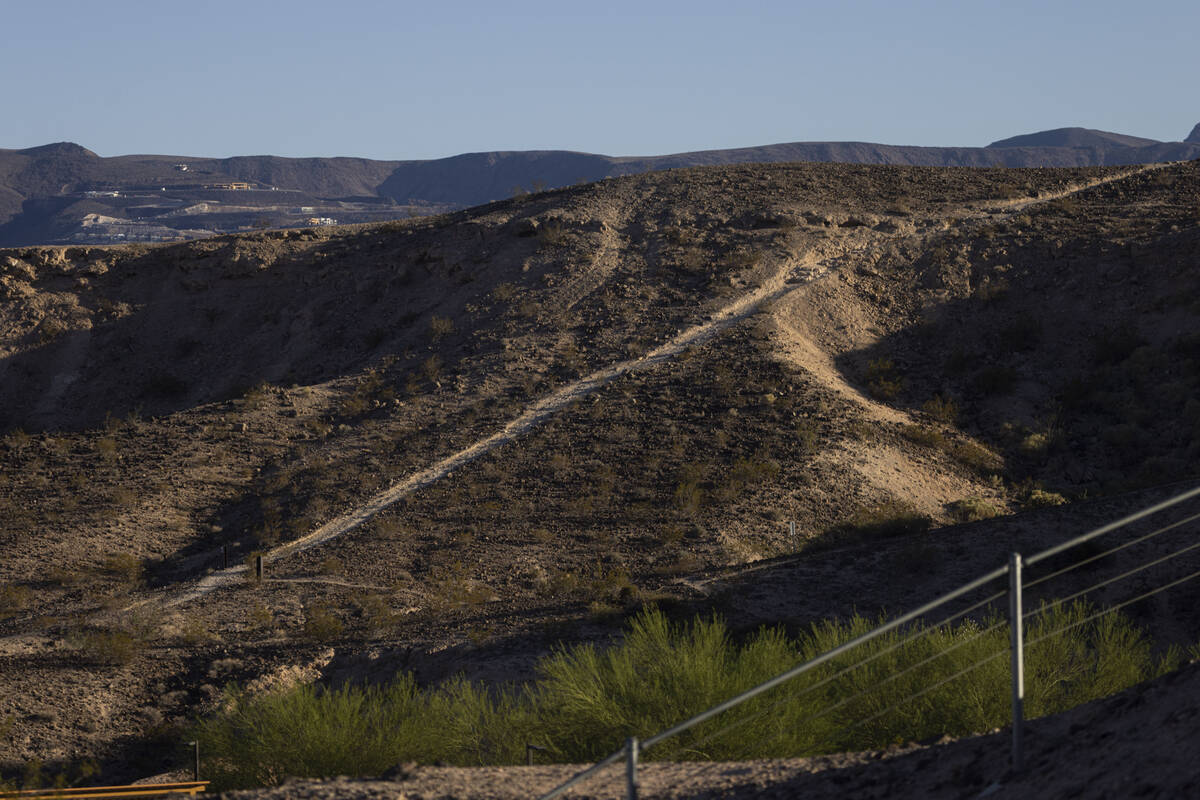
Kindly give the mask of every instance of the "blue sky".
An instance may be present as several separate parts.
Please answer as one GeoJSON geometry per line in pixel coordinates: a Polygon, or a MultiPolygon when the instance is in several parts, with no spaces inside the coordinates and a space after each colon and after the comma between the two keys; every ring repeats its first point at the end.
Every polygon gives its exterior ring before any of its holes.
{"type": "Polygon", "coordinates": [[[105,154],[356,156],[385,159],[433,158],[480,150],[565,149],[620,155],[646,155],[793,141],[850,140],[926,145],[982,145],[1011,135],[1074,125],[1178,141],[1200,120],[1200,2],[823,2],[519,2],[375,2],[367,0],[202,1],[6,2],[0,62],[0,147],[16,148],[70,140],[105,154]]]}

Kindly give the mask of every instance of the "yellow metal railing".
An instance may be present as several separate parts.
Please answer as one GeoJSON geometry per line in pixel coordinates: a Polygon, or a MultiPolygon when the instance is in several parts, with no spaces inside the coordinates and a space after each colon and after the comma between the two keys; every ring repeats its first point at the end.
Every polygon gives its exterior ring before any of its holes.
{"type": "Polygon", "coordinates": [[[9,791],[0,790],[0,800],[47,800],[65,798],[117,798],[158,797],[177,794],[196,795],[206,791],[209,781],[194,781],[190,782],[154,784],[68,788],[52,788],[9,791]]]}

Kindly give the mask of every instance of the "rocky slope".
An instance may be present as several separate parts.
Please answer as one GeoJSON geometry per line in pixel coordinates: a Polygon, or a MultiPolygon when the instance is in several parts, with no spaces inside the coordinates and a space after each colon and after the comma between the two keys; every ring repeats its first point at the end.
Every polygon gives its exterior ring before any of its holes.
{"type": "MultiPolygon", "coordinates": [[[[360,227],[261,232],[174,245],[11,249],[0,253],[0,688],[15,722],[0,731],[5,776],[35,759],[61,766],[96,757],[113,779],[163,771],[186,718],[212,707],[225,681],[383,678],[403,668],[430,682],[459,671],[480,679],[525,680],[538,656],[561,642],[606,640],[626,612],[652,601],[681,613],[721,610],[738,631],[775,621],[794,626],[865,607],[897,610],[995,566],[1009,549],[1041,547],[1163,496],[1169,483],[1194,479],[1200,436],[1196,253],[1200,250],[1200,167],[1193,163],[1142,169],[938,169],[820,164],[721,166],[622,177],[424,219],[360,227]],[[258,584],[234,568],[266,552],[268,579],[258,584]]],[[[1196,640],[1193,587],[1133,609],[1160,642],[1196,640]]]]}

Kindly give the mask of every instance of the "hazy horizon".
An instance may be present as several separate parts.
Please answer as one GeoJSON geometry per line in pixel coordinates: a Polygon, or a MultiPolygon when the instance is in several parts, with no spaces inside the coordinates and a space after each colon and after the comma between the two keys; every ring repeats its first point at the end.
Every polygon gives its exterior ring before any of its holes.
{"type": "Polygon", "coordinates": [[[800,141],[854,141],[917,146],[981,146],[1010,136],[1076,125],[1165,141],[1182,140],[1200,118],[1200,110],[1179,102],[1178,76],[1200,72],[1192,31],[1200,26],[1200,6],[1190,2],[1092,3],[1085,17],[1071,4],[1015,3],[998,10],[930,1],[896,7],[876,0],[826,7],[770,2],[743,13],[717,3],[609,4],[601,11],[566,10],[552,3],[522,3],[502,9],[471,2],[434,7],[350,0],[335,9],[307,0],[290,4],[286,16],[264,7],[221,0],[188,10],[129,0],[100,6],[78,2],[8,9],[9,43],[0,55],[0,67],[10,76],[0,147],[18,149],[69,140],[103,155],[172,154],[216,158],[251,154],[415,160],[497,150],[567,150],[616,156],[649,156],[800,141]]]}

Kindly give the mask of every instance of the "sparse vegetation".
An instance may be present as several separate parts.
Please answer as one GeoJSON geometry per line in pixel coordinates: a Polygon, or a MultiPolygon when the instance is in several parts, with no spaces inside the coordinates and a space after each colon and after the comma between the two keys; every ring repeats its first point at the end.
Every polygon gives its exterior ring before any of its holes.
{"type": "MultiPolygon", "coordinates": [[[[227,694],[224,711],[200,723],[196,731],[219,788],[278,784],[288,776],[377,775],[397,763],[514,764],[524,760],[524,741],[547,741],[553,760],[577,763],[595,760],[618,748],[627,735],[647,736],[868,630],[878,622],[863,617],[818,623],[793,640],[780,629],[766,628],[737,645],[719,620],[697,619],[689,625],[673,625],[662,612],[648,611],[635,618],[621,644],[604,650],[586,644],[561,650],[540,661],[537,682],[525,687],[485,687],[457,679],[424,690],[407,674],[387,686],[297,687],[264,695],[227,694]]],[[[647,753],[650,758],[698,758],[721,760],[794,756],[880,747],[894,741],[974,733],[1005,724],[1009,711],[1007,684],[1007,629],[990,618],[931,631],[902,645],[902,631],[886,635],[647,753]],[[711,736],[737,720],[744,720],[734,736],[711,736]]],[[[1110,613],[1088,623],[1092,608],[1078,602],[1044,609],[1028,625],[1026,666],[1027,716],[1040,717],[1105,695],[1175,667],[1181,657],[1176,650],[1156,659],[1148,638],[1123,617],[1110,613]]]]}
{"type": "Polygon", "coordinates": [[[455,332],[456,328],[452,318],[435,315],[431,318],[430,325],[430,335],[433,341],[437,342],[451,335],[455,332]]]}
{"type": "MultiPolygon", "coordinates": [[[[97,636],[87,649],[58,648],[61,664],[93,668],[125,658],[87,655],[164,638],[117,682],[110,716],[64,705],[56,724],[21,718],[22,753],[93,742],[97,752],[125,753],[131,701],[182,692],[188,705],[215,699],[201,659],[216,635],[240,676],[302,663],[337,644],[340,668],[352,651],[416,645],[471,671],[501,651],[547,652],[556,636],[592,639],[651,598],[695,610],[724,609],[739,645],[779,594],[817,584],[807,613],[892,607],[907,589],[935,592],[990,562],[1018,524],[1033,537],[1082,525],[1082,510],[1067,507],[954,531],[925,532],[928,518],[965,521],[1189,479],[1200,462],[1200,346],[1192,238],[1200,166],[1166,166],[1179,180],[1149,192],[1148,176],[1086,191],[1070,216],[1033,206],[1016,214],[984,199],[1009,180],[1023,198],[1101,173],[887,168],[792,164],[649,174],[398,225],[278,231],[143,248],[76,247],[0,253],[8,297],[7,380],[0,387],[0,563],[6,565],[0,616],[14,642],[97,636]],[[307,534],[413,478],[415,489],[347,535],[269,567],[267,583],[227,582],[208,572],[307,534]],[[117,617],[119,609],[187,591],[197,580],[221,587],[145,637],[117,617]],[[649,359],[616,376],[605,368],[650,352],[711,321],[717,324],[676,357],[649,359]],[[70,354],[37,350],[35,322],[47,315],[70,321],[70,354]],[[428,482],[429,468],[449,457],[454,471],[428,482]],[[879,580],[867,563],[914,580],[879,580]]],[[[9,675],[14,707],[31,707],[43,668],[9,675]]],[[[1087,505],[1092,518],[1119,503],[1087,505]]]]}
{"type": "Polygon", "coordinates": [[[859,507],[850,518],[827,531],[826,536],[831,538],[834,542],[841,542],[845,540],[883,538],[917,534],[928,530],[933,521],[926,515],[921,514],[905,503],[897,500],[890,500],[881,503],[859,507]]]}
{"type": "Polygon", "coordinates": [[[899,374],[893,361],[889,359],[874,359],[869,362],[865,374],[865,379],[868,390],[874,398],[881,400],[893,400],[904,390],[904,380],[899,374]]]}
{"type": "Polygon", "coordinates": [[[947,509],[952,518],[959,522],[965,523],[988,519],[999,515],[1002,511],[992,504],[978,497],[968,497],[948,504],[947,509]]]}
{"type": "Polygon", "coordinates": [[[303,631],[305,637],[318,642],[329,641],[338,637],[344,632],[344,624],[326,604],[315,603],[305,607],[303,631]]]}

